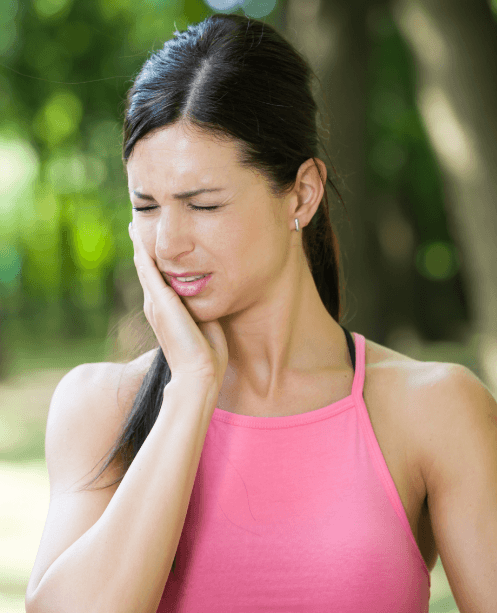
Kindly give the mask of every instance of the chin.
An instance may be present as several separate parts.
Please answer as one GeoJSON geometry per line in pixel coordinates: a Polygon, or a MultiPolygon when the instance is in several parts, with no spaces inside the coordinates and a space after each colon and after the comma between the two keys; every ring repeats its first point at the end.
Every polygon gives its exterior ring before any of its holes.
{"type": "Polygon", "coordinates": [[[193,301],[189,302],[189,298],[181,297],[181,300],[196,323],[203,323],[216,320],[227,314],[224,310],[222,311],[215,307],[215,305],[209,304],[202,305],[193,301]]]}

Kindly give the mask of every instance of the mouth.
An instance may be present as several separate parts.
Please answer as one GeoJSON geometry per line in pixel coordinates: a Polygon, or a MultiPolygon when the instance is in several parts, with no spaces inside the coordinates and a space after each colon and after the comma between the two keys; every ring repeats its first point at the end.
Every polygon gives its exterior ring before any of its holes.
{"type": "Polygon", "coordinates": [[[168,280],[176,281],[182,283],[188,283],[192,282],[197,281],[211,274],[212,273],[203,273],[184,275],[171,275],[164,273],[168,280]]]}
{"type": "Polygon", "coordinates": [[[213,274],[209,273],[190,281],[182,281],[175,277],[171,277],[168,279],[168,283],[179,295],[188,297],[194,296],[203,291],[213,274]]]}

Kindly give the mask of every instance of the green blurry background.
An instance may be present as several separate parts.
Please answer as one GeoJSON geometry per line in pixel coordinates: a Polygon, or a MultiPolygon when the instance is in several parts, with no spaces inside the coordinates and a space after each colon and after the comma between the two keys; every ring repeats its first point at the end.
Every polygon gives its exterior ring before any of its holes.
{"type": "MultiPolygon", "coordinates": [[[[497,88],[493,71],[497,58],[497,2],[484,0],[408,0],[392,2],[357,0],[170,0],[26,0],[0,0],[0,492],[0,613],[24,611],[23,598],[48,508],[48,481],[44,458],[44,432],[51,395],[64,373],[81,362],[129,360],[155,344],[141,310],[142,296],[133,263],[127,228],[132,213],[120,153],[124,97],[143,61],[177,30],[216,12],[235,12],[266,20],[280,30],[308,59],[319,77],[315,92],[321,109],[320,132],[330,157],[323,159],[339,173],[336,181],[347,206],[343,212],[335,198],[331,209],[342,247],[342,274],[347,308],[343,322],[353,331],[418,359],[457,362],[470,367],[495,394],[497,387],[497,332],[495,324],[497,301],[497,219],[495,170],[497,159],[497,88]]],[[[457,612],[440,560],[432,573],[431,611],[457,612]]]]}

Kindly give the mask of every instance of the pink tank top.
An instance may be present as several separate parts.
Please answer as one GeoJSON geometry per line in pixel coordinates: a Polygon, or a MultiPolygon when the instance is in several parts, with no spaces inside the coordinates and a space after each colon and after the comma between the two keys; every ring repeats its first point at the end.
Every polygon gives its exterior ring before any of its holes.
{"type": "Polygon", "coordinates": [[[215,408],[205,441],[176,557],[175,569],[169,575],[157,613],[291,613],[428,613],[431,581],[429,571],[417,545],[400,498],[374,433],[363,397],[365,370],[365,336],[354,333],[357,361],[351,394],[335,403],[303,414],[269,418],[239,415],[215,408]]]}

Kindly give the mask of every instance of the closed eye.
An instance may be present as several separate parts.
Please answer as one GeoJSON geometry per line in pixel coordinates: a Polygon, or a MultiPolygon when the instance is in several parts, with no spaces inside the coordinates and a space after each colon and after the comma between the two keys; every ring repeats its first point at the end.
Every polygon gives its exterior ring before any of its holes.
{"type": "Polygon", "coordinates": [[[192,204],[187,205],[192,209],[195,210],[214,210],[220,208],[217,204],[216,206],[202,207],[196,206],[192,204]]]}
{"type": "MultiPolygon", "coordinates": [[[[194,210],[214,210],[220,208],[220,206],[216,205],[217,206],[202,207],[196,206],[192,204],[189,204],[188,207],[194,210]]],[[[157,206],[137,207],[133,206],[135,207],[131,207],[136,211],[145,212],[153,210],[158,208],[157,206]]]]}
{"type": "Polygon", "coordinates": [[[137,207],[133,206],[133,210],[138,211],[142,211],[144,212],[152,210],[158,208],[157,206],[138,207],[137,207]]]}

